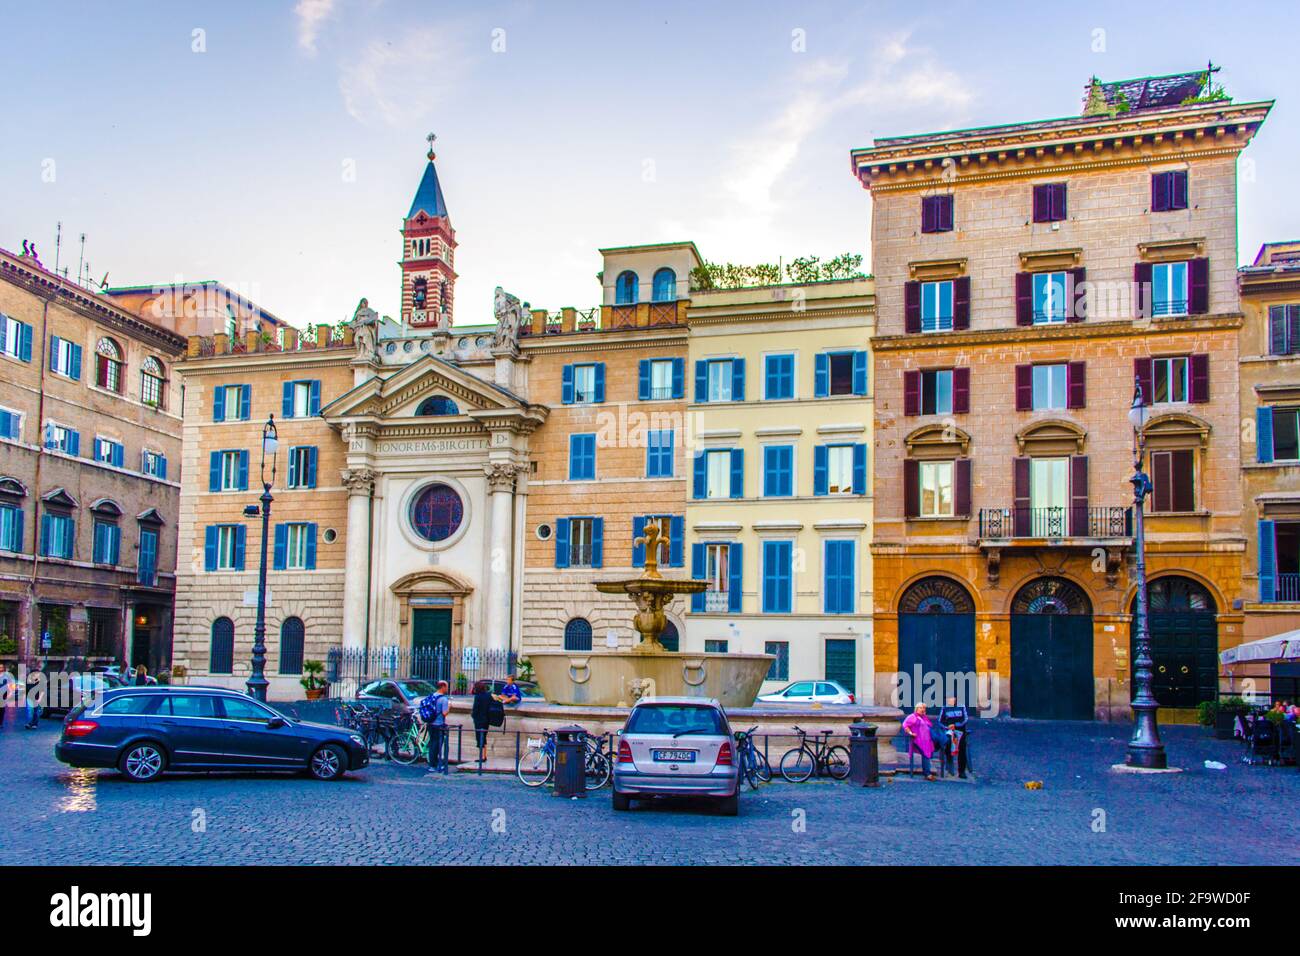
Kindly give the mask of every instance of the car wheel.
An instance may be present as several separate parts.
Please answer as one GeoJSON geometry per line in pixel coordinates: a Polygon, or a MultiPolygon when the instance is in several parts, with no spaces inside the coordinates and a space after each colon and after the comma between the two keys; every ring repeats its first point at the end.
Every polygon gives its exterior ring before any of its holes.
{"type": "Polygon", "coordinates": [[[161,746],[151,741],[141,741],[131,745],[123,752],[117,767],[123,775],[133,782],[151,782],[161,775],[167,764],[166,754],[161,746]]]}
{"type": "Polygon", "coordinates": [[[328,744],[318,749],[312,756],[309,763],[309,772],[316,780],[327,781],[340,779],[346,771],[347,765],[347,756],[344,750],[337,745],[328,744]]]}
{"type": "Polygon", "coordinates": [[[739,793],[726,797],[720,799],[717,804],[718,811],[721,815],[728,816],[737,816],[739,812],[739,793]]]}
{"type": "Polygon", "coordinates": [[[615,790],[612,795],[612,808],[616,811],[626,811],[630,809],[631,805],[631,800],[630,796],[620,793],[615,790]]]}

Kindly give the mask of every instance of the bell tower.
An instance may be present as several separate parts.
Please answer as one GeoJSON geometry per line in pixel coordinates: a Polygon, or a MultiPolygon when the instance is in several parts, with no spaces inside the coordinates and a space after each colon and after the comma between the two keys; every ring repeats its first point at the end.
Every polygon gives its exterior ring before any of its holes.
{"type": "Polygon", "coordinates": [[[402,229],[403,241],[401,314],[403,322],[415,327],[449,328],[452,323],[455,274],[453,267],[456,242],[437,174],[433,146],[436,136],[431,132],[428,136],[427,165],[402,229]]]}

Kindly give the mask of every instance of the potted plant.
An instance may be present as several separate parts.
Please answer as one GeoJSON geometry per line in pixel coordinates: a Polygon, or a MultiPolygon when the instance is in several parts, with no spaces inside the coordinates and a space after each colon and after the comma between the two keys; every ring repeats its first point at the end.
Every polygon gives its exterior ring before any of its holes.
{"type": "Polygon", "coordinates": [[[311,701],[323,699],[328,688],[328,683],[323,677],[324,663],[314,660],[303,661],[303,675],[299,682],[304,689],[307,700],[311,701]]]}
{"type": "Polygon", "coordinates": [[[530,682],[534,680],[534,668],[530,659],[524,657],[517,660],[517,678],[530,682]]]}
{"type": "Polygon", "coordinates": [[[455,693],[462,695],[466,694],[468,690],[468,679],[466,674],[460,672],[455,675],[455,693]]]}
{"type": "Polygon", "coordinates": [[[1198,721],[1202,726],[1213,727],[1215,739],[1233,739],[1236,717],[1249,711],[1249,706],[1243,698],[1235,696],[1211,701],[1203,701],[1198,706],[1198,721]]]}

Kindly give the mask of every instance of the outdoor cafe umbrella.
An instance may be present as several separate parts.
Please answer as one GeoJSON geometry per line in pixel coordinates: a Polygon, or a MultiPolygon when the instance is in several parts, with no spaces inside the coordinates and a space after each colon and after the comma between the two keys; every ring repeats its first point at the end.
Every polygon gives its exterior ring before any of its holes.
{"type": "Polygon", "coordinates": [[[1300,660],[1300,630],[1294,630],[1280,634],[1246,643],[1228,649],[1219,654],[1221,663],[1226,666],[1254,661],[1300,660]]]}

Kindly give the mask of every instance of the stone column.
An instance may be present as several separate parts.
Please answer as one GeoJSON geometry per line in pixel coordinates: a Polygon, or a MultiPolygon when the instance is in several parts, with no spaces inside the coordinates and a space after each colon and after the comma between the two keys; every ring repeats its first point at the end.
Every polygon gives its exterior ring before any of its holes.
{"type": "Polygon", "coordinates": [[[513,501],[516,470],[514,464],[494,463],[487,466],[486,471],[490,500],[489,575],[485,598],[486,602],[485,641],[487,648],[506,651],[510,646],[511,616],[513,589],[513,501]]]}
{"type": "Polygon", "coordinates": [[[348,491],[348,518],[345,557],[345,580],[342,641],[344,649],[364,649],[366,642],[366,626],[369,580],[370,521],[371,493],[377,476],[370,468],[343,470],[341,479],[348,491]]]}

